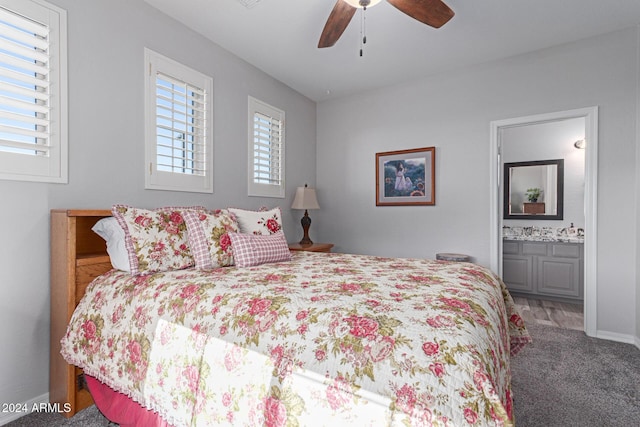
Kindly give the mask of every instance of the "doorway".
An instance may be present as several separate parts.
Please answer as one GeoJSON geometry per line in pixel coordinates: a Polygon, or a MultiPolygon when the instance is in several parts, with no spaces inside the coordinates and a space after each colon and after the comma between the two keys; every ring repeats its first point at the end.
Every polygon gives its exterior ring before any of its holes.
{"type": "Polygon", "coordinates": [[[597,329],[597,283],[596,279],[597,253],[597,152],[598,142],[597,138],[598,106],[579,109],[494,121],[490,123],[490,183],[491,187],[490,194],[491,199],[490,218],[491,222],[490,257],[491,268],[502,276],[502,258],[503,194],[501,144],[502,135],[505,130],[511,128],[552,122],[576,118],[584,118],[585,154],[585,176],[584,203],[585,225],[586,231],[584,245],[584,300],[583,304],[584,318],[584,332],[590,336],[595,336],[597,329]]]}

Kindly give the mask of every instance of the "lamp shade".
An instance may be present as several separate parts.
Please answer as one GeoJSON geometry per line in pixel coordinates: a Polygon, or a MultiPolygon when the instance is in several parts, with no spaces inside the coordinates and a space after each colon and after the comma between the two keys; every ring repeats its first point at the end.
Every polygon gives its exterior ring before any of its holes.
{"type": "Polygon", "coordinates": [[[317,200],[316,193],[315,189],[310,188],[305,185],[305,187],[298,187],[296,191],[295,197],[291,207],[293,209],[320,209],[317,200]]]}

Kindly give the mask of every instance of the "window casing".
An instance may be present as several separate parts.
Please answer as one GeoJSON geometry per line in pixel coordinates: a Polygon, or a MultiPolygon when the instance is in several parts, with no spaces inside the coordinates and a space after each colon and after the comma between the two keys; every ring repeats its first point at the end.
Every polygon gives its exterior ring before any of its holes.
{"type": "Polygon", "coordinates": [[[249,163],[248,192],[249,196],[257,196],[285,198],[285,115],[284,111],[278,109],[254,98],[249,96],[249,136],[248,140],[249,150],[249,163]]]}
{"type": "Polygon", "coordinates": [[[149,189],[212,193],[213,189],[212,95],[213,79],[148,49],[145,49],[145,148],[146,170],[145,188],[149,189]]]}
{"type": "Polygon", "coordinates": [[[68,183],[67,98],[67,66],[66,11],[41,0],[0,0],[0,179],[60,183],[68,183]]]}

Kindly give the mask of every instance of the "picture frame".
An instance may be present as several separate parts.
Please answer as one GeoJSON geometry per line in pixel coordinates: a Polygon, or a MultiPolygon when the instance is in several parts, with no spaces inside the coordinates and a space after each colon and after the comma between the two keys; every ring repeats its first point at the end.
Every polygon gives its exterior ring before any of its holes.
{"type": "Polygon", "coordinates": [[[427,147],[411,149],[376,153],[376,206],[431,205],[435,205],[435,147],[427,147]]]}

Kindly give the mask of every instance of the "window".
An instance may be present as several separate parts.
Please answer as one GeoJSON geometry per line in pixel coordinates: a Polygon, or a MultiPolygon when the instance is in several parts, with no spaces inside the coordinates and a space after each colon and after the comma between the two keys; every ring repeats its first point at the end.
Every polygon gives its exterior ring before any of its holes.
{"type": "Polygon", "coordinates": [[[66,51],[66,12],[41,0],[1,0],[0,5],[0,179],[60,183],[66,183],[68,179],[67,136],[67,92],[66,51]]]}
{"type": "Polygon", "coordinates": [[[249,196],[260,196],[285,198],[284,140],[285,112],[249,96],[249,196]]]}
{"type": "Polygon", "coordinates": [[[145,188],[151,189],[209,193],[213,192],[212,92],[213,82],[211,78],[148,49],[145,49],[145,97],[146,101],[145,116],[145,146],[146,170],[145,188]]]}

